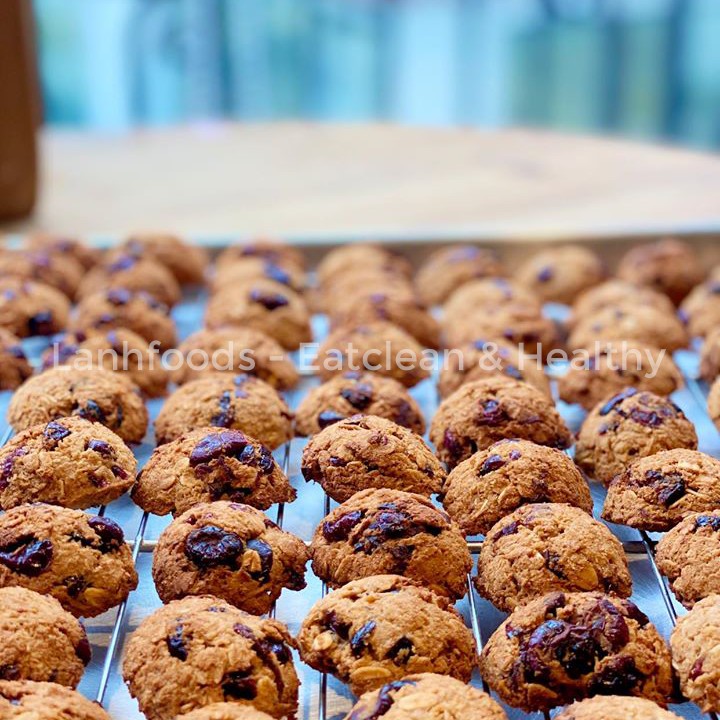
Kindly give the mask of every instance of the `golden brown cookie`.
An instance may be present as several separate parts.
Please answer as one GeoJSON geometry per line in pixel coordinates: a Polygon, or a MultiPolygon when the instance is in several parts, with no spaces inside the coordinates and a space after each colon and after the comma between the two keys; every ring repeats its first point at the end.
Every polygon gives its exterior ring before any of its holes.
{"type": "Polygon", "coordinates": [[[128,490],[134,481],[137,464],[135,457],[119,436],[100,424],[80,417],[66,417],[31,426],[13,437],[0,449],[0,507],[6,509],[27,503],[44,502],[79,509],[104,505],[118,498],[128,490]]]}
{"type": "Polygon", "coordinates": [[[148,720],[171,720],[179,715],[213,703],[227,701],[254,707],[276,718],[293,717],[297,710],[299,685],[290,650],[294,643],[285,626],[274,620],[262,619],[241,611],[224,601],[209,595],[173,601],[156,611],[143,621],[127,642],[123,666],[123,675],[131,694],[148,720]]]}
{"type": "Polygon", "coordinates": [[[574,703],[555,716],[555,720],[679,720],[679,716],[644,698],[607,695],[602,695],[574,703]]]}
{"type": "Polygon", "coordinates": [[[68,323],[70,308],[69,300],[58,290],[48,285],[12,277],[2,277],[0,281],[0,326],[21,338],[40,335],[42,336],[51,335],[64,330],[68,323]]]}
{"type": "Polygon", "coordinates": [[[301,250],[277,239],[265,238],[255,238],[236,242],[223,250],[216,259],[216,267],[220,268],[246,258],[261,258],[283,267],[296,268],[303,271],[305,264],[305,260],[301,250]]]}
{"type": "Polygon", "coordinates": [[[12,508],[0,517],[0,587],[17,586],[55,597],[65,609],[76,616],[94,617],[119,604],[137,587],[138,576],[133,564],[132,555],[119,525],[109,518],[89,515],[81,511],[39,503],[12,508]]]}
{"type": "Polygon", "coordinates": [[[457,600],[467,592],[467,576],[472,566],[472,560],[460,529],[447,515],[424,496],[392,489],[369,489],[357,493],[328,514],[315,531],[310,548],[314,573],[332,587],[336,588],[357,579],[374,575],[397,574],[416,580],[436,592],[457,600]]]}
{"type": "Polygon", "coordinates": [[[186,383],[171,394],[164,404],[155,422],[155,433],[158,444],[169,442],[190,431],[209,426],[237,430],[249,435],[273,450],[291,438],[293,415],[284,401],[272,387],[258,378],[247,374],[232,375],[223,373],[218,373],[186,383]]]}
{"type": "Polygon", "coordinates": [[[448,475],[442,490],[442,503],[447,512],[460,526],[466,535],[486,534],[494,524],[520,507],[529,503],[567,503],[590,513],[593,505],[589,487],[570,457],[563,451],[523,440],[508,439],[499,441],[457,465],[448,475]]]}
{"type": "Polygon", "coordinates": [[[76,294],[84,272],[82,267],[70,254],[65,255],[39,250],[9,250],[3,249],[0,253],[0,279],[12,278],[22,281],[29,281],[44,284],[54,288],[71,300],[76,294]]]}
{"type": "Polygon", "coordinates": [[[694,450],[675,449],[659,452],[636,461],[624,469],[610,484],[601,516],[608,521],[649,531],[667,531],[689,514],[714,510],[720,508],[720,460],[694,450]]]}
{"type": "Polygon", "coordinates": [[[79,369],[69,366],[60,366],[46,371],[27,380],[15,393],[8,407],[7,417],[16,432],[63,417],[76,416],[104,425],[127,442],[138,443],[144,438],[148,423],[148,414],[138,387],[123,375],[98,367],[79,369]]]}
{"type": "Polygon", "coordinates": [[[693,425],[678,406],[669,399],[632,388],[628,388],[599,404],[588,414],[580,429],[575,450],[575,460],[589,477],[607,484],[631,463],[661,451],[682,448],[693,450],[697,448],[697,436],[693,425]]]}
{"type": "Polygon", "coordinates": [[[472,634],[447,598],[436,594],[411,580],[395,575],[381,575],[354,581],[331,593],[316,603],[304,620],[297,639],[302,660],[315,669],[329,673],[349,684],[355,696],[376,689],[389,682],[400,679],[411,673],[430,672],[451,676],[467,683],[477,662],[476,651],[472,634]]]}
{"type": "Polygon", "coordinates": [[[481,654],[480,671],[486,682],[508,704],[528,711],[545,710],[593,695],[627,695],[643,697],[665,706],[672,693],[673,683],[670,653],[663,639],[641,610],[629,600],[593,593],[556,593],[544,596],[516,609],[493,634],[481,654]]]}
{"type": "Polygon", "coordinates": [[[381,417],[356,415],[331,425],[312,437],[303,450],[301,470],[305,480],[317,482],[330,497],[342,503],[359,491],[372,488],[391,488],[428,496],[439,492],[446,472],[420,436],[409,430],[381,417]]]}
{"type": "Polygon", "coordinates": [[[707,408],[711,419],[717,428],[720,429],[720,379],[716,378],[711,386],[708,398],[707,408]]]}
{"type": "Polygon", "coordinates": [[[176,716],[175,720],[270,720],[270,716],[251,707],[230,702],[211,703],[211,704],[181,715],[176,716]]]}
{"type": "Polygon", "coordinates": [[[34,233],[27,236],[24,241],[24,247],[31,251],[38,251],[50,254],[62,255],[71,257],[87,271],[102,260],[103,252],[99,247],[93,246],[77,238],[45,233],[34,233]]]}
{"type": "Polygon", "coordinates": [[[686,326],[690,335],[694,337],[698,336],[703,337],[720,325],[720,279],[711,279],[695,287],[685,298],[681,304],[678,312],[679,316],[686,326]]]}
{"type": "Polygon", "coordinates": [[[304,293],[307,289],[307,282],[305,272],[293,265],[281,266],[260,257],[244,257],[217,267],[210,283],[211,292],[216,293],[233,286],[240,285],[259,279],[273,281],[288,287],[297,293],[304,293]]]}
{"type": "Polygon", "coordinates": [[[296,412],[296,433],[300,435],[313,435],[334,423],[360,413],[377,416],[390,420],[419,434],[423,434],[425,430],[425,421],[419,406],[403,385],[389,377],[384,377],[376,373],[368,373],[350,371],[334,377],[322,384],[311,389],[300,402],[296,412]]]}
{"type": "Polygon", "coordinates": [[[541,310],[542,304],[539,298],[529,289],[515,281],[501,277],[491,277],[471,281],[462,285],[451,294],[443,306],[443,317],[448,324],[462,319],[479,308],[485,308],[502,305],[518,303],[535,306],[537,310],[541,310]]]}
{"type": "Polygon", "coordinates": [[[572,443],[572,435],[549,398],[531,385],[499,375],[465,384],[441,403],[432,421],[429,436],[439,458],[453,468],[479,450],[483,450],[499,440],[509,438],[519,438],[556,448],[568,448],[572,443]]]}
{"type": "Polygon", "coordinates": [[[361,265],[352,269],[334,276],[315,289],[310,295],[314,309],[318,312],[329,313],[340,304],[348,302],[350,298],[366,298],[376,293],[381,294],[386,293],[390,287],[396,301],[401,301],[416,304],[418,297],[410,278],[392,266],[378,268],[361,265]]]}
{"type": "Polygon", "coordinates": [[[304,575],[309,553],[303,541],[278,527],[261,512],[247,505],[225,501],[196,504],[172,521],[160,535],[153,557],[152,576],[160,599],[165,603],[190,595],[211,595],[218,597],[247,612],[258,615],[268,613],[284,588],[301,591],[306,585],[304,575]]]}
{"type": "Polygon", "coordinates": [[[98,704],[89,700],[78,692],[53,682],[13,681],[0,681],[0,717],[4,720],[112,720],[107,712],[98,704]]]}
{"type": "Polygon", "coordinates": [[[371,270],[376,274],[389,274],[400,277],[411,277],[411,266],[405,258],[380,245],[371,243],[349,243],[335,248],[326,254],[317,266],[316,273],[317,280],[321,290],[325,290],[328,285],[336,281],[339,276],[346,275],[350,276],[359,270],[364,271],[371,270]]]}
{"type": "Polygon", "coordinates": [[[0,390],[14,390],[32,375],[33,369],[26,356],[19,338],[11,332],[0,327],[0,390]]]}
{"type": "Polygon", "coordinates": [[[720,374],[720,325],[709,332],[703,341],[699,355],[699,376],[710,385],[720,374]]]}
{"type": "Polygon", "coordinates": [[[479,556],[477,574],[473,580],[479,593],[503,611],[510,612],[534,599],[551,592],[591,591],[608,593],[622,597],[629,597],[633,588],[627,560],[621,543],[604,524],[595,520],[584,510],[566,504],[544,503],[524,505],[497,522],[487,534],[479,556]]]}
{"type": "Polygon", "coordinates": [[[246,504],[265,510],[275,503],[293,501],[297,494],[267,448],[238,430],[206,427],[183,434],[178,438],[157,447],[149,458],[132,489],[132,498],[143,510],[159,515],[183,513],[194,505],[219,500],[229,500],[246,504]]]}

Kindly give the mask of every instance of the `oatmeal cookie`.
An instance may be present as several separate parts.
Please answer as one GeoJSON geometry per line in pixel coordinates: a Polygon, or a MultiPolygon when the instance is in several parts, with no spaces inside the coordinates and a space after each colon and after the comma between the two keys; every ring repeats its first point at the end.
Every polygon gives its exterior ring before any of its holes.
{"type": "Polygon", "coordinates": [[[698,336],[703,337],[720,325],[720,279],[711,279],[695,287],[682,302],[678,312],[679,316],[686,326],[690,335],[694,337],[698,336]]]}
{"type": "Polygon", "coordinates": [[[461,321],[469,314],[476,312],[478,308],[486,308],[501,305],[519,303],[527,305],[534,305],[539,313],[542,307],[540,299],[530,290],[516,282],[502,277],[491,277],[471,281],[464,284],[451,294],[443,306],[443,317],[447,323],[461,321]]]}
{"type": "Polygon", "coordinates": [[[137,699],[141,712],[150,720],[173,720],[176,716],[213,703],[226,701],[253,707],[276,718],[294,717],[297,710],[299,685],[290,650],[295,644],[285,626],[274,620],[258,618],[212,596],[193,596],[171,602],[156,611],[143,621],[127,642],[123,666],[123,675],[132,696],[137,699]]]}
{"type": "Polygon", "coordinates": [[[514,273],[515,280],[521,285],[537,295],[542,301],[571,304],[581,292],[602,282],[608,274],[604,263],[596,253],[588,248],[576,244],[552,247],[536,253],[520,266],[514,273]]]}
{"type": "Polygon", "coordinates": [[[720,593],[720,510],[690,515],[685,518],[658,541],[656,552],[656,561],[661,573],[667,577],[671,588],[680,602],[687,608],[691,608],[698,601],[714,593],[720,593]]]}
{"type": "Polygon", "coordinates": [[[305,258],[299,249],[277,239],[263,238],[255,238],[236,242],[223,250],[218,256],[215,263],[216,268],[221,268],[240,260],[248,258],[260,258],[284,268],[304,270],[305,264],[305,258]]]}
{"type": "Polygon", "coordinates": [[[627,697],[612,695],[601,695],[574,703],[555,716],[555,720],[680,720],[679,716],[644,698],[636,697],[627,697]]]}
{"type": "Polygon", "coordinates": [[[8,681],[0,681],[0,716],[5,720],[112,720],[107,712],[97,703],[89,700],[79,693],[54,682],[8,681]]]}
{"type": "Polygon", "coordinates": [[[588,414],[580,429],[575,450],[575,461],[590,477],[606,484],[633,462],[664,450],[679,448],[695,450],[697,446],[697,436],[693,425],[678,406],[670,400],[635,388],[628,388],[599,404],[588,414]]]}
{"type": "Polygon", "coordinates": [[[84,270],[88,270],[101,261],[103,256],[103,251],[99,248],[91,245],[77,238],[45,233],[35,233],[26,237],[24,241],[24,248],[31,251],[70,257],[80,264],[84,270]]]}
{"type": "Polygon", "coordinates": [[[268,613],[284,588],[301,591],[306,585],[304,575],[309,553],[303,541],[278,527],[261,512],[247,505],[225,501],[197,504],[173,520],[160,535],[153,557],[152,576],[160,599],[165,603],[190,595],[211,595],[221,598],[247,612],[257,615],[268,613]]]}
{"type": "Polygon", "coordinates": [[[316,603],[303,621],[298,640],[301,657],[305,663],[322,672],[327,672],[349,684],[352,691],[357,696],[412,673],[427,672],[449,675],[467,683],[477,662],[473,636],[448,598],[436,594],[413,581],[396,575],[381,575],[354,581],[331,593],[316,603]]]}
{"type": "Polygon", "coordinates": [[[423,349],[415,339],[396,325],[383,321],[378,321],[353,327],[338,328],[330,333],[319,347],[316,359],[317,373],[324,382],[341,373],[366,370],[395,379],[410,388],[430,376],[429,365],[423,353],[423,349]]]}
{"type": "Polygon", "coordinates": [[[457,522],[466,535],[487,534],[494,524],[520,507],[529,503],[567,503],[591,514],[593,503],[588,485],[570,457],[560,450],[517,439],[499,440],[456,466],[448,475],[441,493],[443,506],[451,517],[457,522]]]}
{"type": "Polygon", "coordinates": [[[318,284],[323,291],[341,275],[352,275],[359,270],[364,271],[371,270],[378,274],[390,274],[394,276],[409,278],[412,272],[409,262],[403,257],[379,245],[368,243],[352,243],[337,247],[326,254],[317,266],[316,273],[318,284]]]}
{"type": "Polygon", "coordinates": [[[374,294],[385,294],[391,287],[393,296],[396,302],[417,303],[418,297],[410,279],[406,276],[390,269],[381,269],[360,266],[351,272],[346,272],[336,275],[314,291],[310,296],[313,302],[313,307],[319,312],[329,313],[342,303],[347,303],[350,298],[366,298],[374,294]]]}
{"type": "Polygon", "coordinates": [[[720,508],[720,460],[694,450],[675,449],[656,453],[638,460],[624,469],[610,484],[604,505],[602,517],[608,521],[649,531],[667,531],[689,514],[714,510],[720,508]]]}
{"type": "Polygon", "coordinates": [[[44,502],[71,508],[81,509],[108,504],[126,492],[134,481],[137,464],[135,457],[119,436],[100,424],[80,417],[65,417],[31,426],[13,437],[0,449],[0,507],[6,510],[25,503],[44,502]]]}
{"type": "Polygon", "coordinates": [[[311,438],[303,451],[301,469],[305,480],[317,482],[330,497],[339,502],[344,502],[359,491],[372,488],[390,488],[429,496],[439,491],[446,475],[443,468],[419,435],[382,417],[356,415],[329,426],[311,438]]]}
{"type": "Polygon", "coordinates": [[[708,412],[712,421],[719,430],[720,428],[720,378],[716,378],[711,386],[707,403],[708,412]]]}
{"type": "Polygon", "coordinates": [[[62,331],[67,327],[70,310],[70,302],[61,292],[50,286],[13,277],[0,278],[0,326],[21,338],[36,336],[48,336],[62,331]]]}
{"type": "Polygon", "coordinates": [[[624,255],[619,264],[617,274],[620,279],[640,285],[648,286],[669,296],[677,306],[694,286],[701,282],[706,274],[695,250],[688,244],[672,238],[667,238],[656,242],[635,246],[624,255]]]}
{"type": "Polygon", "coordinates": [[[55,597],[66,610],[76,616],[94,617],[119,604],[137,587],[138,578],[129,546],[125,543],[122,529],[111,518],[88,515],[82,511],[38,503],[14,507],[0,517],[0,587],[17,586],[55,597]]]}
{"type": "Polygon", "coordinates": [[[68,366],[60,366],[46,371],[27,380],[15,393],[8,407],[7,419],[17,432],[38,424],[69,416],[78,416],[106,426],[128,443],[139,443],[144,438],[148,423],[148,414],[138,387],[123,375],[98,367],[79,369],[68,366]]]}
{"type": "Polygon", "coordinates": [[[487,683],[509,705],[529,711],[546,710],[594,695],[628,695],[644,697],[664,706],[673,692],[673,682],[670,653],[661,636],[645,615],[631,601],[597,593],[566,593],[554,592],[517,608],[493,634],[480,656],[480,672],[487,683]]]}
{"type": "Polygon", "coordinates": [[[175,720],[270,720],[272,717],[249,706],[228,702],[219,702],[204,706],[185,714],[176,716],[175,720]]]}
{"type": "Polygon", "coordinates": [[[441,718],[445,720],[507,720],[503,710],[489,695],[450,676],[431,673],[419,673],[387,684],[376,690],[363,694],[350,712],[345,716],[345,720],[376,720],[381,717],[385,720],[426,720],[430,718],[441,718]]]}
{"type": "Polygon", "coordinates": [[[217,293],[227,288],[239,285],[243,285],[258,279],[273,281],[288,287],[297,293],[304,293],[307,289],[307,282],[305,272],[291,265],[284,267],[259,257],[245,257],[218,267],[210,283],[211,292],[217,293]]]}
{"type": "Polygon", "coordinates": [[[432,421],[429,436],[439,458],[453,468],[479,450],[483,450],[499,440],[509,438],[520,438],[540,444],[563,449],[572,445],[572,434],[548,397],[529,384],[501,376],[495,376],[465,384],[441,403],[432,421]]]}
{"type": "Polygon", "coordinates": [[[72,688],[77,686],[91,657],[91,648],[84,628],[81,622],[63,608],[56,599],[21,587],[1,587],[0,592],[0,680],[29,680],[43,682],[52,682],[72,688]]]}
{"type": "Polygon", "coordinates": [[[699,353],[699,376],[710,385],[720,374],[720,325],[708,333],[704,340],[699,353]]]}
{"type": "Polygon", "coordinates": [[[14,390],[33,374],[33,369],[26,356],[19,338],[11,332],[0,327],[0,390],[14,390]]]}
{"type": "Polygon", "coordinates": [[[479,593],[503,611],[510,612],[536,598],[554,591],[594,591],[608,593],[622,597],[629,597],[633,588],[627,560],[621,543],[604,524],[595,520],[584,510],[565,504],[544,503],[524,505],[499,521],[489,532],[483,542],[474,583],[479,593]]]}
{"type": "Polygon", "coordinates": [[[310,390],[301,401],[296,412],[296,433],[300,435],[314,435],[330,425],[359,413],[381,417],[408,428],[421,435],[425,432],[425,421],[419,406],[403,385],[389,377],[384,377],[376,373],[366,373],[354,371],[347,371],[310,390]]]}
{"type": "Polygon", "coordinates": [[[241,286],[231,286],[212,296],[208,303],[205,318],[206,326],[212,330],[225,326],[246,326],[262,331],[279,342],[286,350],[296,350],[304,343],[312,342],[309,312],[301,296],[282,284],[262,279],[255,279],[241,286]]]}
{"type": "Polygon", "coordinates": [[[71,299],[75,296],[84,273],[82,266],[69,255],[62,255],[45,251],[11,250],[0,250],[0,278],[4,279],[13,278],[20,281],[35,282],[50,286],[58,291],[67,298],[71,299]]]}
{"type": "Polygon", "coordinates": [[[269,385],[258,378],[247,374],[232,375],[223,373],[218,373],[186,383],[171,394],[162,407],[155,422],[155,433],[158,444],[169,442],[190,431],[209,426],[237,430],[249,435],[273,450],[292,437],[293,414],[278,393],[269,385]]]}
{"type": "Polygon", "coordinates": [[[416,580],[437,593],[456,599],[464,596],[467,590],[466,580],[472,566],[472,560],[461,531],[445,512],[437,508],[424,496],[392,489],[370,489],[359,492],[330,512],[315,531],[310,548],[314,573],[334,589],[356,579],[374,575],[397,574],[416,580]]]}

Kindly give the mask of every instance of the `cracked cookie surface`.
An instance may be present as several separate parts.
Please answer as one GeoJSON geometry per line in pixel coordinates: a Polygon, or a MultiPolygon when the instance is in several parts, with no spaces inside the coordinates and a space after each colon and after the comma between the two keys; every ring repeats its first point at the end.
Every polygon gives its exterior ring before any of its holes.
{"type": "Polygon", "coordinates": [[[66,687],[53,682],[13,681],[2,680],[0,684],[0,716],[5,720],[112,720],[107,712],[97,703],[89,700],[79,693],[66,687]]]}

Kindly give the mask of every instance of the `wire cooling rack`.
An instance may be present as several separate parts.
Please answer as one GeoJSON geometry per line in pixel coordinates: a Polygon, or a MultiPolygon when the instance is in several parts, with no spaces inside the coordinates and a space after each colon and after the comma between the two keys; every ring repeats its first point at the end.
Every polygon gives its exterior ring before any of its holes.
{"type": "MultiPolygon", "coordinates": [[[[122,682],[121,663],[125,641],[139,623],[161,605],[153,586],[150,570],[157,537],[170,520],[145,514],[126,496],[108,506],[89,510],[98,514],[106,514],[120,523],[132,548],[132,554],[140,579],[138,588],[124,603],[99,617],[87,620],[86,625],[93,652],[93,658],[79,687],[81,693],[102,704],[116,720],[139,720],[143,718],[122,682]]],[[[677,618],[685,611],[676,601],[656,566],[654,552],[658,536],[611,524],[611,528],[623,543],[633,578],[633,599],[648,616],[664,637],[668,637],[677,618]]],[[[275,457],[298,491],[298,499],[291,504],[274,506],[267,513],[282,527],[309,542],[314,529],[334,504],[317,485],[305,483],[300,472],[300,458],[306,439],[296,438],[276,451],[275,457]]],[[[303,720],[340,720],[352,706],[353,698],[348,689],[334,678],[313,670],[300,661],[296,653],[295,660],[301,683],[298,717],[303,720]]],[[[707,415],[706,406],[707,387],[696,379],[697,355],[690,351],[682,351],[676,355],[687,385],[672,396],[696,425],[701,450],[720,458],[720,436],[707,415]]],[[[311,607],[328,590],[308,567],[306,589],[300,592],[284,591],[270,614],[287,624],[294,635],[311,607]]],[[[505,616],[477,594],[468,576],[468,594],[457,605],[473,635],[479,651],[505,616]]],[[[205,296],[198,293],[187,297],[173,312],[181,339],[200,327],[205,296]]],[[[433,416],[438,404],[433,378],[411,389],[428,420],[433,416]]],[[[577,407],[558,402],[560,412],[574,431],[579,427],[584,414],[577,407]]],[[[299,400],[317,380],[305,374],[298,388],[285,395],[291,407],[296,407],[299,400]]],[[[703,714],[693,705],[686,703],[672,708],[679,716],[692,720],[708,717],[717,720],[714,714],[703,714]]],[[[154,440],[151,430],[143,443],[134,449],[140,468],[152,452],[154,440]]],[[[30,358],[37,362],[48,341],[37,337],[24,343],[30,358]]],[[[591,485],[597,518],[603,503],[605,490],[598,482],[591,485]]],[[[510,720],[525,718],[542,719],[543,713],[529,714],[506,707],[510,720]]],[[[482,537],[468,538],[468,546],[475,560],[482,544],[482,537]]],[[[316,340],[325,334],[325,326],[322,318],[314,318],[316,340]]],[[[153,420],[162,404],[161,400],[149,400],[148,407],[153,420]]],[[[11,393],[1,393],[0,410],[6,409],[11,393]]],[[[7,427],[0,438],[3,444],[11,437],[12,431],[7,427]]],[[[487,689],[477,672],[472,683],[487,689]]]]}

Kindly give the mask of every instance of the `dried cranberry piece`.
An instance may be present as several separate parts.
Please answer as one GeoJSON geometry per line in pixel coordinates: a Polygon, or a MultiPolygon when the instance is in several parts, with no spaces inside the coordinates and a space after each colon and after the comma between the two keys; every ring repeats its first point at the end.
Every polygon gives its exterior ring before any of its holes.
{"type": "Polygon", "coordinates": [[[638,424],[648,427],[657,427],[663,424],[664,420],[662,416],[658,412],[651,410],[646,410],[639,408],[632,408],[627,416],[638,424]]]}
{"type": "Polygon", "coordinates": [[[388,540],[404,539],[416,536],[421,533],[427,533],[433,536],[439,535],[442,531],[442,526],[426,522],[417,521],[408,513],[399,509],[392,503],[384,503],[378,507],[378,511],[373,520],[366,528],[362,538],[354,547],[355,552],[362,551],[369,555],[377,549],[385,546],[388,540]]]}
{"type": "Polygon", "coordinates": [[[251,290],[249,297],[251,301],[261,305],[270,311],[289,305],[289,299],[280,293],[270,293],[256,288],[251,290]]]}
{"type": "Polygon", "coordinates": [[[176,627],[174,633],[166,638],[166,643],[170,656],[183,661],[187,661],[188,653],[184,638],[184,630],[183,626],[180,622],[176,627]]]}
{"type": "Polygon", "coordinates": [[[114,477],[124,480],[128,477],[128,473],[124,469],[117,465],[113,464],[110,469],[114,477]]]}
{"type": "Polygon", "coordinates": [[[84,406],[76,405],[74,412],[74,414],[80,417],[93,422],[103,423],[106,421],[106,417],[105,413],[99,405],[94,400],[88,400],[84,406]]]}
{"type": "Polygon", "coordinates": [[[369,708],[362,707],[362,703],[349,715],[348,720],[377,720],[387,713],[393,705],[394,701],[391,693],[396,691],[405,686],[414,686],[416,683],[410,680],[399,680],[384,685],[380,690],[373,706],[369,708]]]}
{"type": "Polygon", "coordinates": [[[351,638],[350,643],[351,651],[354,657],[359,657],[367,646],[367,644],[369,637],[376,627],[376,622],[371,620],[364,624],[351,638]]]}
{"type": "Polygon", "coordinates": [[[108,442],[96,439],[91,439],[85,442],[85,449],[96,452],[104,457],[114,457],[115,453],[112,447],[108,442]]]}
{"type": "Polygon", "coordinates": [[[185,541],[185,555],[199,567],[211,567],[221,565],[235,567],[237,558],[243,553],[244,546],[240,537],[236,534],[213,525],[207,525],[190,532],[185,541]]]}
{"type": "Polygon", "coordinates": [[[387,657],[397,664],[406,664],[414,654],[414,646],[411,640],[405,636],[396,641],[388,651],[387,657]]]}
{"type": "Polygon", "coordinates": [[[494,534],[492,538],[493,542],[498,540],[503,537],[516,534],[518,531],[522,523],[519,521],[513,521],[494,534]]]}
{"type": "Polygon", "coordinates": [[[324,521],[322,528],[322,533],[325,539],[329,542],[338,542],[347,540],[352,529],[361,521],[364,516],[364,511],[356,510],[345,514],[333,521],[324,521]]]}
{"type": "Polygon", "coordinates": [[[354,408],[360,410],[366,409],[373,399],[373,389],[370,384],[363,382],[359,382],[350,387],[346,387],[341,390],[340,395],[354,408]]]}
{"type": "Polygon", "coordinates": [[[641,681],[642,675],[638,670],[632,657],[626,656],[609,659],[607,664],[594,674],[589,683],[589,690],[592,695],[626,695],[641,681]]]}
{"type": "Polygon", "coordinates": [[[69,597],[76,598],[87,589],[88,583],[83,576],[76,575],[73,575],[63,578],[62,583],[66,587],[69,597]]]}
{"type": "Polygon", "coordinates": [[[592,671],[597,658],[597,645],[584,626],[576,626],[566,622],[552,619],[547,621],[538,627],[531,635],[527,645],[526,655],[536,662],[530,662],[531,668],[535,665],[544,669],[546,666],[542,659],[540,654],[552,653],[554,657],[558,660],[571,678],[576,679],[592,671]]]}
{"type": "Polygon", "coordinates": [[[26,535],[0,548],[0,562],[14,572],[30,577],[37,577],[48,569],[53,559],[53,543],[48,540],[39,540],[31,535],[26,535]]]}
{"type": "Polygon", "coordinates": [[[261,539],[255,538],[247,541],[246,545],[246,549],[256,552],[260,559],[260,571],[249,571],[249,575],[254,579],[262,583],[268,582],[270,578],[270,574],[273,562],[273,551],[270,545],[261,539]]]}
{"type": "Polygon", "coordinates": [[[275,281],[281,284],[290,286],[292,284],[290,276],[287,272],[277,265],[269,262],[264,265],[264,273],[266,277],[275,281]]]}
{"type": "Polygon", "coordinates": [[[490,456],[485,460],[480,469],[478,475],[481,477],[501,468],[505,465],[505,460],[499,455],[495,454],[490,456]]]}
{"type": "Polygon", "coordinates": [[[130,255],[123,255],[118,258],[107,266],[107,271],[112,274],[132,268],[137,263],[137,258],[130,255]]]}
{"type": "Polygon", "coordinates": [[[553,278],[554,274],[554,269],[550,266],[543,266],[537,274],[537,280],[544,283],[549,281],[553,278]]]}
{"type": "Polygon", "coordinates": [[[625,616],[637,622],[642,627],[649,625],[649,619],[645,613],[641,611],[637,605],[631,601],[622,599],[624,600],[620,600],[625,616]]]}
{"type": "Polygon", "coordinates": [[[213,460],[225,455],[236,456],[243,452],[249,445],[252,447],[246,435],[239,431],[235,430],[229,430],[208,435],[198,442],[190,454],[189,462],[192,468],[198,465],[208,463],[213,460]]]}
{"type": "Polygon", "coordinates": [[[455,460],[459,459],[463,454],[463,450],[462,446],[454,432],[448,429],[444,431],[443,440],[443,447],[450,455],[455,460]]]}
{"type": "Polygon", "coordinates": [[[86,667],[88,665],[92,657],[92,650],[87,636],[83,627],[83,636],[76,647],[75,650],[76,655],[86,667]]]}
{"type": "Polygon", "coordinates": [[[689,680],[695,680],[703,674],[704,670],[704,665],[703,658],[699,658],[694,663],[689,674],[689,680]]]}
{"type": "Polygon", "coordinates": [[[5,680],[16,680],[20,679],[20,670],[18,666],[13,663],[9,663],[0,666],[0,679],[5,680]]]}
{"type": "Polygon", "coordinates": [[[96,516],[88,517],[88,524],[98,536],[101,540],[100,551],[104,554],[108,552],[114,551],[121,547],[124,541],[124,535],[120,526],[114,521],[106,517],[96,516]]]}
{"type": "Polygon", "coordinates": [[[637,389],[631,387],[626,389],[614,396],[603,405],[599,411],[600,416],[604,416],[610,413],[616,406],[620,404],[626,399],[633,396],[637,393],[637,389]]]}
{"type": "Polygon", "coordinates": [[[232,395],[231,391],[224,391],[221,395],[218,401],[219,407],[219,412],[211,418],[210,425],[217,427],[230,427],[234,421],[235,417],[234,409],[232,406],[232,395]]]}
{"type": "Polygon", "coordinates": [[[720,516],[706,515],[700,515],[696,517],[694,522],[696,531],[698,528],[709,527],[714,531],[720,531],[720,516]]]}
{"type": "Polygon", "coordinates": [[[8,456],[4,458],[0,467],[0,490],[4,490],[8,487],[10,478],[13,473],[15,460],[27,454],[27,448],[23,447],[20,447],[13,450],[8,456]]]}
{"type": "Polygon", "coordinates": [[[510,451],[509,455],[509,459],[514,461],[519,459],[522,457],[522,453],[518,450],[514,449],[510,451]]]}
{"type": "Polygon", "coordinates": [[[348,641],[351,624],[340,620],[334,611],[330,611],[325,617],[324,622],[325,625],[340,638],[348,641]]]}
{"type": "Polygon", "coordinates": [[[60,441],[69,436],[72,432],[56,421],[50,421],[45,427],[43,431],[44,444],[47,449],[54,449],[60,441]]]}
{"type": "Polygon", "coordinates": [[[490,426],[496,426],[501,424],[508,419],[507,413],[498,400],[492,398],[479,402],[480,414],[476,419],[479,424],[490,426]]]}
{"type": "Polygon", "coordinates": [[[257,683],[255,679],[249,676],[253,669],[249,668],[244,670],[232,671],[225,674],[222,680],[221,684],[224,694],[229,697],[238,700],[253,700],[257,694],[257,683]]]}
{"type": "Polygon", "coordinates": [[[318,421],[318,426],[322,429],[345,419],[346,416],[333,410],[325,410],[320,412],[317,419],[318,421]]]}
{"type": "Polygon", "coordinates": [[[558,578],[563,580],[567,580],[567,577],[564,571],[560,556],[558,554],[545,550],[542,553],[547,569],[558,578]]]}
{"type": "Polygon", "coordinates": [[[106,297],[109,302],[114,305],[119,306],[127,304],[131,298],[131,294],[129,290],[125,289],[112,289],[107,291],[106,297]]]}

